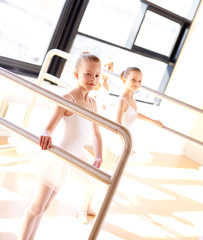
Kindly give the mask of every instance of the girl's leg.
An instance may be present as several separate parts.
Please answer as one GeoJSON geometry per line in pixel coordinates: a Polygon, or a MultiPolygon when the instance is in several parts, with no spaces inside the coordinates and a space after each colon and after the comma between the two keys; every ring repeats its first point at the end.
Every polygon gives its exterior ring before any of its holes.
{"type": "MultiPolygon", "coordinates": [[[[81,179],[83,190],[84,190],[83,195],[81,199],[83,200],[80,207],[80,211],[78,216],[79,220],[83,223],[87,223],[87,216],[90,212],[91,205],[94,195],[95,192],[98,185],[97,180],[92,177],[87,175],[83,173],[80,177],[81,179]]],[[[91,215],[97,215],[95,214],[97,213],[93,214],[93,211],[91,211],[91,215]]]]}
{"type": "Polygon", "coordinates": [[[87,186],[83,197],[83,201],[80,208],[80,213],[79,211],[78,217],[79,221],[85,224],[87,223],[87,216],[89,207],[91,204],[92,199],[94,194],[94,192],[91,188],[91,184],[89,189],[87,186]]]}
{"type": "Polygon", "coordinates": [[[114,152],[107,146],[104,146],[103,149],[103,162],[101,166],[101,169],[106,172],[112,171],[111,172],[115,169],[113,169],[113,164],[116,164],[119,157],[119,153],[118,155],[114,152]]]}
{"type": "Polygon", "coordinates": [[[43,184],[40,184],[37,189],[36,193],[33,200],[24,217],[24,218],[22,226],[22,230],[20,234],[19,240],[31,240],[33,239],[38,227],[42,216],[44,212],[48,207],[56,193],[54,190],[43,184]]]}
{"type": "Polygon", "coordinates": [[[35,222],[35,224],[31,235],[29,240],[34,240],[34,238],[36,234],[38,227],[41,221],[41,219],[43,215],[43,214],[49,207],[52,201],[56,195],[58,193],[55,191],[53,191],[45,207],[43,212],[38,216],[35,222]]]}
{"type": "Polygon", "coordinates": [[[93,199],[94,193],[96,189],[95,189],[90,185],[89,184],[86,188],[86,190],[84,196],[84,200],[82,204],[81,209],[82,211],[86,211],[88,214],[88,211],[91,206],[92,201],[93,199]]]}

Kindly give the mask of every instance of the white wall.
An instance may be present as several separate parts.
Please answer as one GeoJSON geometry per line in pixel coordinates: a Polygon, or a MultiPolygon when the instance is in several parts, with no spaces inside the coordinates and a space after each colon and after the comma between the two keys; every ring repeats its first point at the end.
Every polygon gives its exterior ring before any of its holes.
{"type": "MultiPolygon", "coordinates": [[[[203,1],[201,3],[194,20],[189,32],[186,40],[173,72],[169,83],[166,92],[166,94],[182,101],[190,104],[199,108],[203,108],[203,1]]],[[[161,105],[162,112],[165,112],[164,123],[166,125],[201,141],[203,141],[203,117],[201,114],[197,114],[192,111],[187,110],[182,107],[178,106],[174,104],[163,101],[161,105]]],[[[186,143],[183,149],[183,154],[188,157],[197,162],[203,165],[203,148],[191,143],[186,143]]]]}

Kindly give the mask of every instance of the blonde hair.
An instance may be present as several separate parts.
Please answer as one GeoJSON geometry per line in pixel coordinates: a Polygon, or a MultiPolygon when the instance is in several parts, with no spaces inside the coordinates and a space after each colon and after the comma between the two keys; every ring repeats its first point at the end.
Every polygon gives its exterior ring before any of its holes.
{"type": "Polygon", "coordinates": [[[104,66],[111,64],[114,64],[113,59],[110,57],[106,57],[103,62],[104,62],[104,66]]]}
{"type": "Polygon", "coordinates": [[[125,81],[124,75],[125,71],[126,70],[122,71],[120,75],[120,78],[124,83],[125,81]]]}
{"type": "Polygon", "coordinates": [[[96,62],[101,63],[100,59],[96,56],[88,52],[83,52],[77,60],[75,65],[75,69],[78,70],[79,70],[81,63],[85,61],[86,62],[96,62]]]}
{"type": "Polygon", "coordinates": [[[142,73],[140,69],[136,67],[128,67],[126,70],[122,71],[120,75],[120,79],[124,82],[125,82],[125,78],[129,75],[129,73],[133,71],[137,71],[141,73],[142,73]]]}

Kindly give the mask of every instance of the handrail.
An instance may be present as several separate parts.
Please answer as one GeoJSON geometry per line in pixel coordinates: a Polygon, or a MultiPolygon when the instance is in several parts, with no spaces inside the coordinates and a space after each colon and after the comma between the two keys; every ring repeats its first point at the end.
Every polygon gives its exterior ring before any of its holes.
{"type": "MultiPolygon", "coordinates": [[[[84,170],[83,167],[91,167],[91,165],[83,166],[79,166],[80,169],[82,169],[89,174],[106,183],[109,184],[109,187],[102,205],[93,226],[92,230],[88,239],[91,240],[95,240],[101,227],[111,201],[116,189],[127,160],[129,155],[129,151],[132,146],[130,134],[126,134],[126,129],[119,125],[118,129],[113,121],[113,125],[109,126],[102,125],[104,123],[103,120],[111,121],[98,115],[99,117],[97,119],[95,112],[92,116],[92,112],[87,113],[89,110],[81,108],[78,109],[73,103],[66,100],[59,100],[60,97],[52,93],[53,98],[46,96],[49,99],[63,107],[72,109],[73,112],[87,118],[87,119],[91,120],[91,117],[96,118],[93,121],[121,135],[124,139],[124,143],[129,142],[130,149],[124,144],[124,149],[117,167],[115,172],[110,181],[108,173],[106,176],[102,171],[98,174],[98,169],[94,169],[97,173],[91,173],[87,172],[93,170],[89,169],[84,170]],[[84,114],[88,113],[89,117],[90,118],[84,114]],[[114,125],[113,129],[110,128],[114,125]],[[68,103],[68,105],[65,104],[68,103]]],[[[47,53],[45,60],[40,72],[38,79],[38,84],[40,85],[43,79],[47,79],[67,88],[67,85],[62,83],[58,81],[59,79],[47,73],[48,68],[50,63],[53,56],[57,55],[61,57],[66,59],[70,59],[70,54],[57,49],[53,49],[47,53]]],[[[203,113],[203,110],[202,110],[173,98],[146,87],[142,86],[145,90],[149,91],[163,99],[166,99],[181,105],[194,111],[197,112],[203,113]]],[[[194,142],[198,144],[203,145],[203,143],[197,140],[171,129],[164,126],[164,129],[185,138],[190,141],[194,142]]],[[[103,69],[102,70],[105,74],[114,76],[119,77],[119,75],[103,69]]],[[[35,102],[36,93],[31,104],[28,112],[31,112],[35,102]]],[[[80,160],[66,153],[68,157],[68,161],[71,157],[78,163],[80,163],[80,160]]],[[[37,92],[37,94],[43,95],[45,92],[37,92]]],[[[52,151],[55,147],[53,145],[52,151]]],[[[0,75],[1,73],[1,67],[0,69],[0,75]]],[[[37,89],[33,89],[34,92],[37,89]]],[[[29,118],[29,113],[27,118],[29,118]]],[[[22,83],[19,84],[23,85],[22,83]]]]}
{"type": "MultiPolygon", "coordinates": [[[[53,57],[56,55],[67,60],[70,60],[71,56],[74,57],[72,55],[63,51],[56,49],[51,49],[46,55],[37,80],[37,85],[41,85],[42,81],[45,79],[64,87],[68,89],[70,89],[68,85],[61,83],[58,78],[48,73],[47,73],[49,66],[50,63],[53,57]]],[[[27,112],[24,119],[24,127],[26,127],[28,123],[32,110],[36,101],[37,95],[35,94],[32,99],[31,103],[28,108],[27,112]]]]}
{"type": "MultiPolygon", "coordinates": [[[[73,165],[76,166],[76,163],[78,163],[78,165],[77,167],[81,169],[79,170],[85,169],[89,171],[87,172],[86,170],[85,172],[103,182],[107,184],[110,184],[111,182],[111,177],[110,175],[91,165],[76,157],[68,152],[67,152],[53,144],[50,150],[50,151],[59,157],[63,160],[65,159],[73,165]]],[[[0,124],[17,133],[38,145],[39,139],[37,136],[22,128],[10,122],[2,117],[0,117],[0,124]]]]}
{"type": "MultiPolygon", "coordinates": [[[[93,226],[88,240],[95,240],[101,227],[114,194],[116,190],[123,171],[129,156],[131,152],[132,146],[132,140],[131,135],[127,129],[123,126],[103,117],[98,114],[88,110],[88,109],[81,107],[74,103],[47,90],[16,75],[0,67],[0,73],[5,79],[10,80],[48,99],[66,109],[71,109],[71,111],[96,123],[118,134],[123,137],[124,142],[124,146],[123,151],[120,157],[118,165],[112,177],[109,179],[109,175],[104,172],[77,158],[69,153],[65,152],[65,153],[59,148],[53,145],[50,150],[48,150],[68,161],[72,164],[85,172],[102,181],[109,184],[109,187],[99,212],[97,216],[93,226]]],[[[13,124],[6,120],[1,117],[0,119],[0,123],[18,133],[34,142],[38,141],[38,138],[24,129],[21,128],[13,124]]]]}
{"type": "Polygon", "coordinates": [[[149,88],[145,86],[142,86],[143,89],[152,93],[153,93],[153,95],[157,96],[162,99],[165,99],[172,102],[182,106],[183,107],[184,107],[193,111],[203,114],[203,110],[192,105],[188,104],[184,102],[174,98],[167,95],[154,90],[149,88]]]}
{"type": "Polygon", "coordinates": [[[63,87],[67,89],[71,89],[70,88],[67,84],[65,84],[59,81],[60,79],[59,78],[52,75],[48,73],[43,73],[42,75],[43,79],[46,79],[63,87]]]}
{"type": "Polygon", "coordinates": [[[174,134],[175,134],[192,142],[201,146],[203,146],[203,142],[200,141],[191,137],[181,133],[175,130],[165,126],[163,126],[163,129],[173,133],[174,134]]]}

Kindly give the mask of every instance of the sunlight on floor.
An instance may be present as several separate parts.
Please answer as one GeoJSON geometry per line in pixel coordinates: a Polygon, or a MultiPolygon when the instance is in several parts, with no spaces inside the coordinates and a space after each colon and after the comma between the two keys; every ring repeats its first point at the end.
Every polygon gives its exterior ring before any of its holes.
{"type": "MultiPolygon", "coordinates": [[[[133,158],[128,162],[123,176],[102,228],[98,237],[99,240],[112,240],[159,239],[195,240],[200,239],[200,235],[202,230],[203,214],[203,175],[196,164],[185,158],[171,154],[164,155],[156,153],[149,153],[150,162],[146,163],[138,164],[137,159],[133,158]],[[165,156],[164,165],[161,156],[165,156]]],[[[34,191],[37,171],[38,167],[38,162],[29,161],[12,151],[0,153],[0,194],[1,198],[0,205],[0,239],[18,240],[16,236],[19,230],[22,216],[32,197],[34,191]],[[9,165],[5,164],[8,160],[9,165]]],[[[50,208],[46,213],[41,224],[36,240],[45,239],[55,240],[56,239],[64,240],[71,235],[71,240],[80,239],[87,239],[93,223],[93,218],[89,218],[89,223],[85,225],[77,221],[76,215],[78,210],[77,205],[78,192],[74,195],[74,186],[67,182],[64,187],[53,202],[50,208]]],[[[95,201],[100,200],[103,196],[103,192],[95,196],[95,201]]]]}

